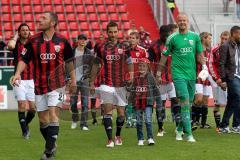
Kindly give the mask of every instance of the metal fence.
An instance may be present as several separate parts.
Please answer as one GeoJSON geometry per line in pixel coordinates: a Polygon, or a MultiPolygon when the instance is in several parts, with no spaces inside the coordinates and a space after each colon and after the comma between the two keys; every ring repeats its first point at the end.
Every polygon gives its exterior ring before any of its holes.
{"type": "Polygon", "coordinates": [[[13,61],[13,57],[11,53],[13,53],[11,51],[7,50],[0,50],[0,55],[2,55],[0,58],[0,66],[11,66],[13,61]]]}

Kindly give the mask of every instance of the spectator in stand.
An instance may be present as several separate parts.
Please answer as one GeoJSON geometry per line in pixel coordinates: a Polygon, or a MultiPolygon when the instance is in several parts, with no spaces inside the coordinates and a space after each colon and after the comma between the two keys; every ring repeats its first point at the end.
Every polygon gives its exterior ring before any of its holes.
{"type": "Polygon", "coordinates": [[[136,26],[134,22],[133,24],[132,22],[131,27],[128,31],[128,36],[129,36],[131,32],[138,32],[138,29],[137,31],[136,26]]]}
{"type": "Polygon", "coordinates": [[[167,5],[168,7],[171,11],[173,13],[176,6],[175,5],[175,0],[167,0],[168,4],[167,5]]]}
{"type": "MultiPolygon", "coordinates": [[[[4,52],[2,52],[5,48],[6,46],[5,42],[4,42],[2,37],[0,34],[0,58],[4,58],[4,52]]],[[[0,65],[3,65],[4,60],[0,59],[0,65]]]]}
{"type": "Polygon", "coordinates": [[[237,11],[236,12],[238,19],[240,19],[240,0],[236,0],[237,11]]]}

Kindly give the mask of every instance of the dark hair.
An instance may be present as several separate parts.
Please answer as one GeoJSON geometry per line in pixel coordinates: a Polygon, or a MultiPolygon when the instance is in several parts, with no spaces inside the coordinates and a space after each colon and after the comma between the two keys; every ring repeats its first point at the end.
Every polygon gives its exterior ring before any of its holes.
{"type": "Polygon", "coordinates": [[[170,27],[167,25],[162,25],[159,30],[159,32],[161,43],[165,44],[166,41],[168,36],[169,36],[170,31],[170,27]]]}
{"type": "Polygon", "coordinates": [[[204,39],[209,38],[207,37],[212,36],[212,34],[207,32],[202,32],[201,34],[200,32],[200,36],[199,34],[201,41],[204,39]]]}
{"type": "Polygon", "coordinates": [[[117,27],[118,30],[118,24],[116,22],[110,21],[107,26],[107,33],[110,27],[117,27]]]}
{"type": "Polygon", "coordinates": [[[240,27],[238,26],[233,26],[230,31],[232,37],[233,33],[237,32],[237,30],[240,30],[240,27]]]}
{"type": "Polygon", "coordinates": [[[55,22],[54,28],[55,27],[56,27],[58,23],[58,17],[56,13],[47,11],[48,12],[44,12],[44,13],[48,13],[50,16],[51,20],[55,22]]]}
{"type": "Polygon", "coordinates": [[[225,31],[221,33],[221,36],[230,36],[230,35],[229,31],[225,31]]]}
{"type": "Polygon", "coordinates": [[[18,32],[20,32],[20,31],[23,26],[27,26],[30,31],[30,27],[25,23],[21,23],[18,28],[18,32]]]}
{"type": "Polygon", "coordinates": [[[171,32],[173,32],[173,30],[178,28],[179,27],[175,24],[168,24],[168,26],[171,32]]]}

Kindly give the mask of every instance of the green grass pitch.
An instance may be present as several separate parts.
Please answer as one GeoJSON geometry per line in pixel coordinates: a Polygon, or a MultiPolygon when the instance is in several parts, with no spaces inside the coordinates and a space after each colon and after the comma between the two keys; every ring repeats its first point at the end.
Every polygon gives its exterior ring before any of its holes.
{"type": "MultiPolygon", "coordinates": [[[[185,141],[179,142],[175,141],[174,126],[173,122],[166,122],[165,127],[166,133],[164,137],[154,137],[156,144],[153,146],[137,146],[136,129],[129,129],[123,128],[122,134],[123,142],[123,146],[116,146],[111,149],[105,147],[106,141],[106,137],[104,129],[102,125],[92,126],[89,121],[90,132],[82,131],[79,128],[75,130],[71,130],[70,127],[71,121],[61,121],[60,134],[58,140],[58,150],[56,160],[197,160],[240,160],[240,134],[217,134],[214,128],[210,129],[199,129],[193,133],[197,141],[196,143],[188,143],[185,141]]],[[[43,152],[44,146],[43,139],[40,134],[39,129],[38,118],[34,119],[30,126],[31,130],[31,136],[29,140],[25,140],[21,137],[19,124],[18,124],[16,112],[6,112],[0,111],[0,160],[38,160],[43,152]]],[[[212,111],[209,111],[209,118],[208,122],[214,127],[214,121],[212,115],[212,111]]],[[[154,122],[154,136],[157,132],[157,126],[154,122]]]]}

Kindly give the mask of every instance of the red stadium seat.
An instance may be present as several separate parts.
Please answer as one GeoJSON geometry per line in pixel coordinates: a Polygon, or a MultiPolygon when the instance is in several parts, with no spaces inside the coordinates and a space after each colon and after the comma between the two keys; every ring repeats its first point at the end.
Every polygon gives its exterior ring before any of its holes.
{"type": "Polygon", "coordinates": [[[34,0],[31,2],[35,5],[41,5],[43,3],[41,1],[43,0],[34,0]]]}
{"type": "Polygon", "coordinates": [[[108,22],[102,22],[101,25],[102,25],[102,29],[105,30],[107,29],[108,22]]]}
{"type": "Polygon", "coordinates": [[[115,13],[111,14],[110,15],[110,20],[113,21],[119,21],[119,15],[115,13]]]}
{"type": "Polygon", "coordinates": [[[43,11],[43,9],[41,5],[35,5],[34,8],[35,13],[42,13],[43,11]]]}
{"type": "Polygon", "coordinates": [[[103,5],[104,4],[103,0],[95,0],[95,4],[98,5],[103,5]]]}
{"type": "Polygon", "coordinates": [[[66,5],[65,7],[65,11],[68,13],[74,13],[74,9],[73,5],[66,5]]]}
{"type": "Polygon", "coordinates": [[[125,30],[129,30],[130,28],[130,23],[128,22],[124,22],[123,26],[124,24],[124,28],[125,30]]]}
{"type": "Polygon", "coordinates": [[[6,40],[8,40],[12,37],[14,36],[12,31],[5,31],[4,34],[6,40]]]}
{"type": "Polygon", "coordinates": [[[94,31],[93,33],[94,35],[94,39],[96,39],[100,38],[101,32],[99,31],[94,31]]]}
{"type": "Polygon", "coordinates": [[[11,21],[11,14],[3,14],[2,17],[3,21],[11,21]]]}
{"type": "Polygon", "coordinates": [[[80,29],[83,30],[89,30],[89,24],[86,22],[81,22],[80,25],[80,29]]]}
{"type": "Polygon", "coordinates": [[[63,30],[67,30],[68,28],[68,26],[66,22],[59,22],[58,27],[58,29],[62,31],[63,30]]]}
{"type": "Polygon", "coordinates": [[[81,0],[72,0],[76,3],[74,4],[83,4],[83,1],[81,0]]]}
{"type": "Polygon", "coordinates": [[[100,30],[100,24],[97,22],[92,22],[91,25],[92,30],[100,30]]]}
{"type": "Polygon", "coordinates": [[[35,18],[37,22],[38,22],[42,14],[40,13],[36,14],[35,13],[35,18]]]}
{"type": "Polygon", "coordinates": [[[79,31],[71,31],[71,37],[72,39],[76,38],[79,34],[79,31]]]}
{"type": "Polygon", "coordinates": [[[33,30],[34,32],[35,28],[35,24],[33,22],[29,22],[27,23],[29,26],[30,30],[33,30]]]}
{"type": "Polygon", "coordinates": [[[58,5],[63,4],[62,0],[53,0],[55,5],[57,4],[58,5]]]}
{"type": "Polygon", "coordinates": [[[43,0],[43,4],[46,5],[51,5],[52,4],[52,0],[43,0]]]}
{"type": "Polygon", "coordinates": [[[6,22],[2,25],[4,25],[4,30],[8,31],[12,31],[13,29],[12,23],[10,22],[6,22]]]}
{"type": "Polygon", "coordinates": [[[82,5],[77,5],[76,7],[76,11],[79,13],[85,13],[85,7],[82,5]]]}
{"type": "Polygon", "coordinates": [[[128,14],[121,14],[121,20],[124,21],[129,21],[128,14]]]}
{"type": "Polygon", "coordinates": [[[88,13],[92,13],[96,12],[96,10],[95,6],[91,5],[90,5],[88,6],[87,7],[87,11],[88,13]]]}
{"type": "Polygon", "coordinates": [[[108,12],[111,13],[116,13],[117,11],[115,5],[110,5],[106,8],[108,8],[108,12]]]}
{"type": "Polygon", "coordinates": [[[75,14],[71,13],[72,14],[67,14],[67,17],[68,21],[76,21],[76,17],[75,14]]]}
{"type": "Polygon", "coordinates": [[[109,21],[108,14],[100,14],[100,21],[109,21]]]}
{"type": "Polygon", "coordinates": [[[73,1],[71,0],[64,0],[64,4],[67,5],[73,5],[73,1]]]}
{"type": "MultiPolygon", "coordinates": [[[[14,5],[16,6],[12,6],[12,11],[15,13],[21,13],[22,12],[21,7],[20,5],[14,5]]],[[[10,10],[9,9],[9,11],[10,11],[10,10]]]]}
{"type": "Polygon", "coordinates": [[[3,5],[8,4],[10,4],[10,0],[1,0],[1,4],[3,5]]]}
{"type": "Polygon", "coordinates": [[[125,3],[124,0],[116,0],[116,5],[123,5],[125,3]]]}
{"type": "Polygon", "coordinates": [[[79,28],[78,27],[78,23],[76,22],[70,22],[69,25],[70,29],[73,30],[78,30],[79,28]]]}
{"type": "Polygon", "coordinates": [[[55,8],[55,12],[58,13],[63,13],[64,11],[64,9],[62,5],[56,5],[55,8]]]}
{"type": "Polygon", "coordinates": [[[119,13],[126,13],[127,12],[126,5],[120,5],[118,8],[119,13]]]}
{"type": "Polygon", "coordinates": [[[87,15],[85,14],[78,14],[78,20],[81,21],[87,21],[87,15]]]}
{"type": "Polygon", "coordinates": [[[44,11],[53,11],[53,9],[52,5],[45,5],[44,7],[44,11]]]}
{"type": "Polygon", "coordinates": [[[105,0],[105,4],[108,5],[113,5],[114,3],[114,1],[112,0],[105,0]]]}
{"type": "Polygon", "coordinates": [[[31,0],[23,0],[22,3],[24,5],[31,5],[31,0]]]}
{"type": "Polygon", "coordinates": [[[90,37],[92,36],[90,31],[86,30],[88,31],[83,31],[82,33],[86,35],[88,38],[92,38],[90,37]]]}
{"type": "Polygon", "coordinates": [[[123,32],[121,31],[119,31],[119,33],[118,37],[122,39],[123,37],[123,32]]]}
{"type": "Polygon", "coordinates": [[[12,5],[20,5],[21,4],[20,0],[12,0],[12,5]]]}
{"type": "Polygon", "coordinates": [[[90,14],[89,15],[89,21],[98,21],[98,15],[94,13],[90,14]]]}
{"type": "Polygon", "coordinates": [[[93,5],[93,3],[94,5],[93,0],[84,0],[86,6],[87,5],[93,5]]]}
{"type": "Polygon", "coordinates": [[[58,20],[61,21],[65,21],[66,20],[65,15],[66,14],[63,14],[59,13],[58,16],[58,20]]]}
{"type": "Polygon", "coordinates": [[[29,5],[24,5],[23,8],[24,13],[32,13],[32,7],[29,5]]]}
{"type": "Polygon", "coordinates": [[[10,6],[8,5],[3,6],[1,7],[2,13],[10,13],[11,11],[10,6]]]}
{"type": "Polygon", "coordinates": [[[106,7],[104,5],[101,5],[97,6],[98,13],[106,13],[106,7]]]}
{"type": "Polygon", "coordinates": [[[13,16],[14,20],[14,22],[22,22],[23,20],[22,14],[14,14],[14,18],[13,16]]]}
{"type": "Polygon", "coordinates": [[[69,39],[69,32],[67,31],[62,31],[61,34],[62,35],[67,39],[69,39]]]}
{"type": "MultiPolygon", "coordinates": [[[[27,22],[32,21],[33,21],[34,18],[32,14],[25,14],[24,18],[25,16],[25,21],[29,21],[27,22]]],[[[37,20],[37,17],[36,18],[37,20]]]]}
{"type": "MultiPolygon", "coordinates": [[[[17,30],[20,25],[22,22],[14,22],[14,27],[15,29],[13,30],[17,30]]],[[[30,29],[31,31],[31,28],[30,29]]]]}

